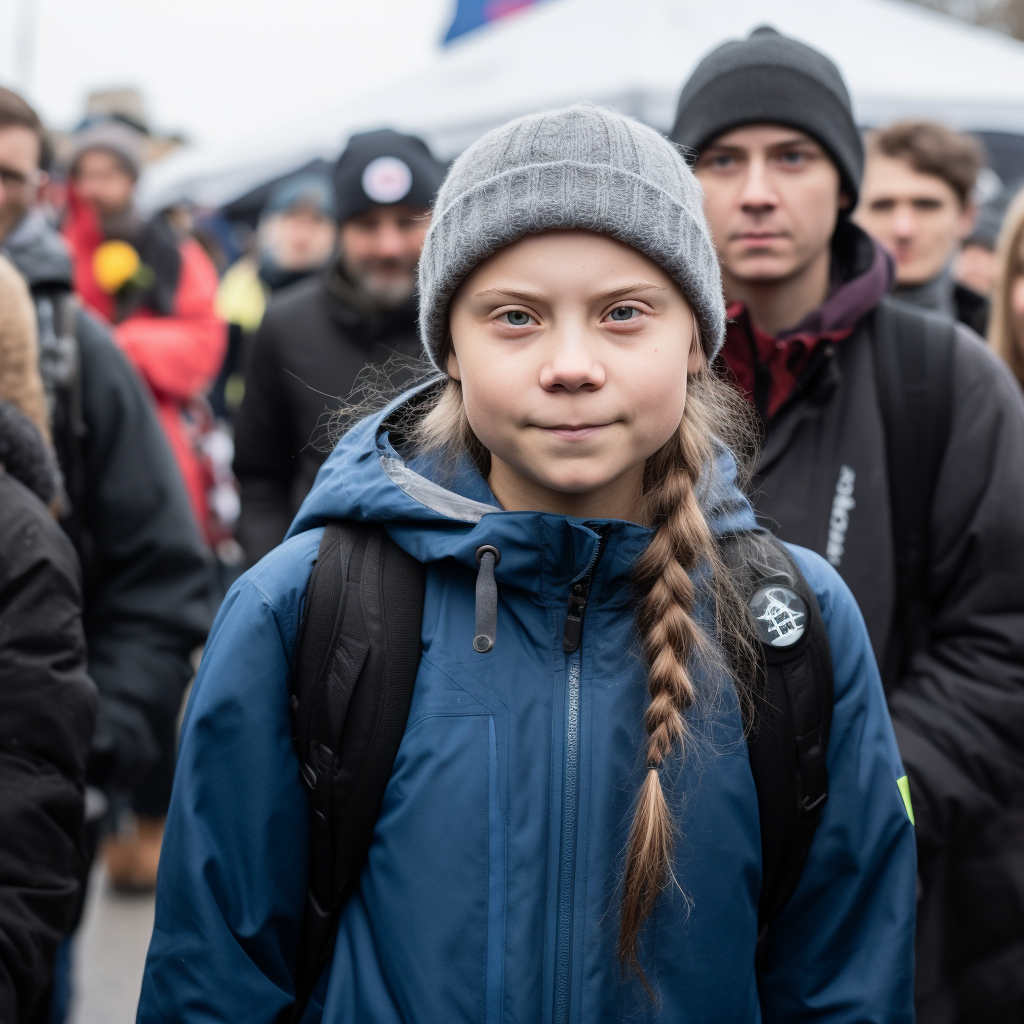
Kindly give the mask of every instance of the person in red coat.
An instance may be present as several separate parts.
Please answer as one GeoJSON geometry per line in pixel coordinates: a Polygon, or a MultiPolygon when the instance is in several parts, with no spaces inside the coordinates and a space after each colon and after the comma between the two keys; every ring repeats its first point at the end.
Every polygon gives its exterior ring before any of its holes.
{"type": "Polygon", "coordinates": [[[226,326],[213,309],[219,279],[214,267],[195,239],[176,237],[163,218],[143,219],[135,209],[134,192],[140,166],[142,135],[121,121],[110,119],[89,125],[76,139],[70,178],[68,213],[63,232],[72,254],[75,292],[87,306],[111,324],[114,337],[152,391],[163,426],[183,476],[197,521],[209,541],[209,519],[206,494],[210,481],[197,445],[201,400],[219,371],[226,349],[226,326]]]}

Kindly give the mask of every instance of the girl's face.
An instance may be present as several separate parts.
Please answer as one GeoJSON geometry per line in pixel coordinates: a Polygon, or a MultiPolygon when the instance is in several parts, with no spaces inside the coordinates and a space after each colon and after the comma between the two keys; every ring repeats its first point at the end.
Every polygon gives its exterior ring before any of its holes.
{"type": "Polygon", "coordinates": [[[461,383],[469,423],[493,458],[488,484],[505,509],[549,511],[584,517],[634,519],[646,460],[666,443],[682,422],[688,373],[700,368],[692,312],[677,285],[658,265],[629,246],[605,235],[576,230],[558,230],[523,237],[478,265],[457,290],[449,310],[453,347],[448,359],[448,372],[461,383]]]}

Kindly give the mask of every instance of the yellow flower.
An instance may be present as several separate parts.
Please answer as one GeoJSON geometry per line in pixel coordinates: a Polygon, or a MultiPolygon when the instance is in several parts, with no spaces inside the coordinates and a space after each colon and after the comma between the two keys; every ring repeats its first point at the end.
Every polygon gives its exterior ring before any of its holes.
{"type": "Polygon", "coordinates": [[[102,290],[109,294],[115,294],[140,271],[140,256],[133,246],[121,240],[111,240],[103,243],[96,249],[93,258],[93,271],[95,279],[102,290]]]}

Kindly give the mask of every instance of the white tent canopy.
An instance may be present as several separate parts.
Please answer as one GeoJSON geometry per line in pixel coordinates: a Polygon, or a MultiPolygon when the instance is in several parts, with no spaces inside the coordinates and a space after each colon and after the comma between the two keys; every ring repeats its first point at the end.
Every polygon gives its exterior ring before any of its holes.
{"type": "Polygon", "coordinates": [[[679,87],[702,56],[726,39],[743,36],[765,22],[829,54],[839,66],[851,90],[858,122],[869,126],[905,117],[936,119],[954,128],[1024,133],[1024,43],[897,0],[707,0],[553,0],[469,34],[443,50],[426,70],[360,102],[321,111],[288,125],[269,127],[264,138],[248,147],[225,152],[210,148],[180,153],[151,168],[144,177],[142,199],[150,208],[183,196],[205,205],[220,205],[260,182],[318,156],[334,158],[350,133],[386,125],[422,135],[442,158],[451,158],[486,129],[520,113],[586,99],[617,108],[666,131],[671,127],[679,87]]]}

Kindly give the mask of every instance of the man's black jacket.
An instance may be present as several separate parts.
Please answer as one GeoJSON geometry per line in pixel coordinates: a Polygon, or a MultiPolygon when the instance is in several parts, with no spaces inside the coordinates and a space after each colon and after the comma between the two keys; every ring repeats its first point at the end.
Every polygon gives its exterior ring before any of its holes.
{"type": "Polygon", "coordinates": [[[236,423],[234,471],[241,485],[241,514],[236,534],[252,564],[280,543],[331,448],[329,416],[351,392],[360,371],[368,364],[382,364],[396,354],[413,358],[420,353],[413,302],[389,313],[373,312],[334,266],[325,273],[283,289],[273,299],[250,347],[245,370],[245,394],[236,423]]]}
{"type": "MultiPolygon", "coordinates": [[[[930,641],[912,655],[903,677],[886,681],[890,708],[914,803],[923,894],[919,907],[917,973],[918,1018],[931,1024],[977,1021],[999,1024],[1024,1020],[1024,401],[1012,377],[971,331],[958,327],[954,351],[951,428],[930,517],[930,641]]],[[[759,516],[786,540],[829,555],[830,526],[846,527],[840,555],[833,543],[831,559],[860,604],[879,662],[887,649],[895,607],[895,561],[884,431],[877,390],[871,338],[873,319],[870,314],[820,362],[820,370],[771,422],[759,467],[755,502],[759,516]]]]}
{"type": "MultiPolygon", "coordinates": [[[[193,520],[183,483],[145,387],[102,325],[89,314],[76,309],[72,324],[80,367],[82,437],[76,449],[55,425],[54,439],[73,506],[62,520],[80,556],[84,579],[85,625],[90,673],[101,694],[89,771],[89,782],[131,792],[160,760],[162,741],[175,721],[191,671],[190,654],[204,640],[216,608],[211,563],[193,520]]],[[[49,302],[71,288],[71,265],[60,238],[34,213],[32,223],[25,223],[6,240],[3,250],[27,280],[40,313],[40,342],[54,330],[49,302]]]]}
{"type": "Polygon", "coordinates": [[[69,929],[80,898],[85,859],[81,841],[85,768],[96,709],[96,690],[86,671],[86,647],[82,624],[81,572],[72,546],[37,494],[0,464],[0,1020],[15,1023],[29,1020],[37,1003],[48,990],[57,946],[69,929]]]}

